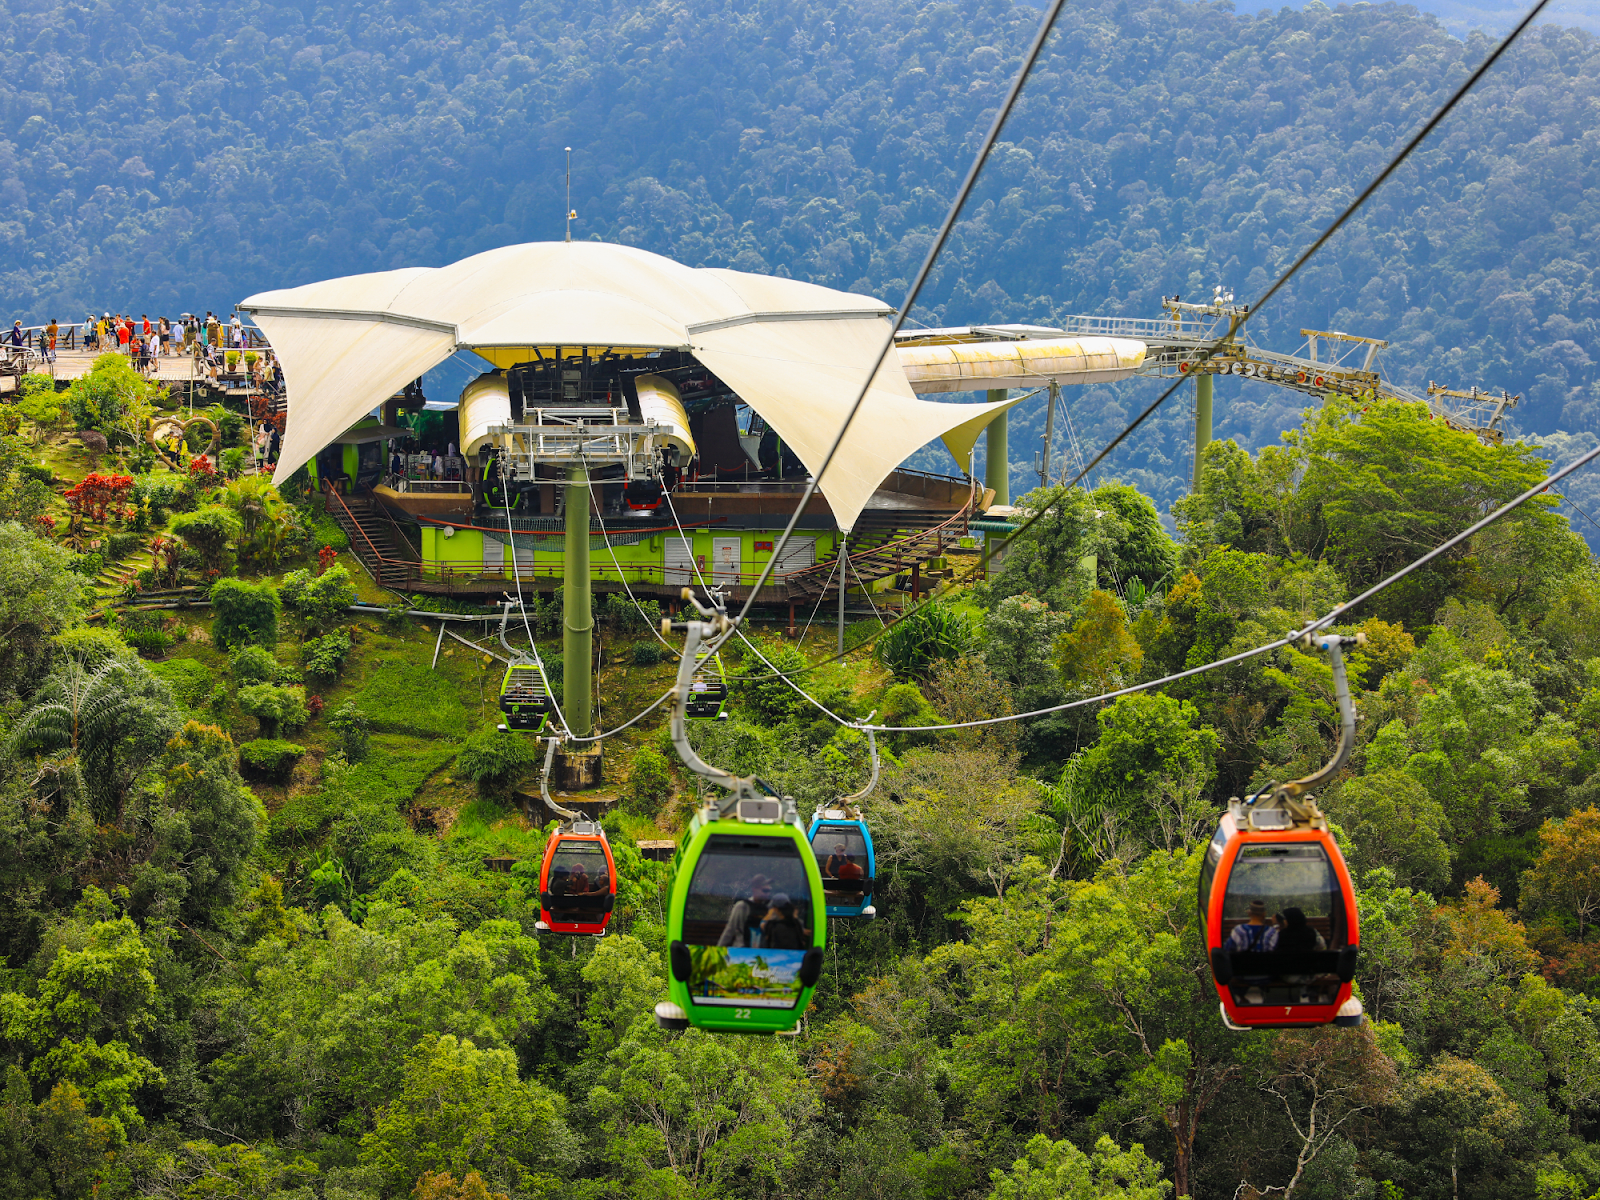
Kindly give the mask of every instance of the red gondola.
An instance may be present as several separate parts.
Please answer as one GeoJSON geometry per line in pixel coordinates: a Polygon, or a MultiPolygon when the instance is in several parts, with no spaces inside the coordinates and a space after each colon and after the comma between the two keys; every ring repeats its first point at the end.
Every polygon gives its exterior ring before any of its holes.
{"type": "Polygon", "coordinates": [[[563,818],[563,823],[548,838],[540,876],[540,916],[535,926],[538,932],[603,937],[614,907],[616,892],[616,871],[605,833],[600,824],[557,804],[549,794],[548,782],[557,740],[550,737],[541,780],[541,795],[546,805],[563,818]]]}
{"type": "Polygon", "coordinates": [[[1312,776],[1265,790],[1243,800],[1233,799],[1208,847],[1199,882],[1199,910],[1225,1024],[1234,1029],[1301,1027],[1328,1024],[1355,1026],[1363,1021],[1362,1003],[1351,994],[1359,950],[1359,921],[1354,891],[1345,862],[1310,791],[1332,777],[1345,760],[1354,740],[1354,717],[1341,650],[1365,638],[1324,634],[1308,642],[1329,654],[1341,720],[1340,742],[1332,761],[1312,776]]]}
{"type": "Polygon", "coordinates": [[[603,936],[615,903],[616,877],[614,863],[604,831],[597,822],[580,820],[564,823],[548,840],[540,877],[540,919],[535,927],[541,932],[575,935],[603,936]]]}

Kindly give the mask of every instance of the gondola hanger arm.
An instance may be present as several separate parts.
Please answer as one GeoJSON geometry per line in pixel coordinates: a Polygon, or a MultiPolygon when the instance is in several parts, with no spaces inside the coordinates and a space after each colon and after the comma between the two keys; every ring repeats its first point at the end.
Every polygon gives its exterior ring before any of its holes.
{"type": "Polygon", "coordinates": [[[728,792],[725,797],[709,801],[722,817],[736,811],[776,812],[782,820],[799,822],[792,799],[775,797],[753,777],[741,777],[705,762],[690,745],[687,732],[687,703],[702,645],[710,651],[736,629],[738,618],[729,618],[713,592],[713,607],[704,606],[695,597],[691,588],[684,587],[681,597],[694,608],[697,618],[676,625],[668,618],[662,619],[662,634],[682,630],[686,636],[685,649],[680,659],[671,701],[670,733],[675,751],[689,770],[728,792]],[[755,808],[748,810],[742,807],[744,801],[754,802],[755,808]]]}
{"type": "Polygon", "coordinates": [[[869,751],[871,768],[869,780],[861,790],[840,798],[841,805],[855,806],[875,789],[880,775],[880,759],[876,746],[875,733],[870,723],[876,715],[875,709],[858,728],[865,729],[869,742],[869,751]]]}
{"type": "Polygon", "coordinates": [[[1283,808],[1298,822],[1315,822],[1323,818],[1314,801],[1301,802],[1300,798],[1333,778],[1346,762],[1354,746],[1356,717],[1343,654],[1344,646],[1365,645],[1366,634],[1344,635],[1308,632],[1293,640],[1292,645],[1304,651],[1321,650],[1327,655],[1332,672],[1335,696],[1340,718],[1339,740],[1331,760],[1311,775],[1284,783],[1273,783],[1265,801],[1259,791],[1246,802],[1246,807],[1283,808]]]}
{"type": "Polygon", "coordinates": [[[548,783],[553,763],[553,758],[559,739],[553,736],[547,739],[548,745],[540,781],[541,796],[546,806],[566,820],[574,821],[582,818],[583,814],[563,807],[555,802],[548,789],[548,783]]]}

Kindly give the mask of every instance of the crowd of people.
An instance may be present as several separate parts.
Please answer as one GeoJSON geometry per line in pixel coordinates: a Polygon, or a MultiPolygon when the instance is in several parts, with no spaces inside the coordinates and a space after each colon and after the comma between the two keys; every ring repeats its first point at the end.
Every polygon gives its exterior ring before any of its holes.
{"type": "Polygon", "coordinates": [[[146,375],[155,375],[161,359],[187,355],[200,361],[205,372],[215,383],[227,367],[226,356],[230,350],[239,354],[235,367],[269,392],[279,385],[280,373],[271,348],[262,348],[252,362],[244,353],[251,348],[250,334],[236,311],[228,321],[208,310],[203,318],[186,312],[175,320],[162,316],[153,319],[147,314],[88,313],[78,326],[63,326],[54,316],[44,326],[25,328],[18,318],[3,339],[10,355],[34,351],[42,363],[56,363],[59,349],[72,347],[71,330],[82,331],[78,343],[85,350],[101,353],[113,351],[127,355],[136,368],[146,375]]]}

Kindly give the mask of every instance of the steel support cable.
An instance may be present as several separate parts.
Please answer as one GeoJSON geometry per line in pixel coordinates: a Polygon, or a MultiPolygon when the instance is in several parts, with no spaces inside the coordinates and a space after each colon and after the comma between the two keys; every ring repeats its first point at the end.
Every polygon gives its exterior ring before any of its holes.
{"type": "MultiPolygon", "coordinates": [[[[587,482],[591,503],[591,510],[596,514],[601,526],[601,534],[626,593],[646,625],[658,641],[676,658],[681,653],[662,636],[656,625],[650,621],[631,589],[611,541],[603,516],[597,515],[602,511],[595,496],[592,477],[587,482]]],[[[586,478],[589,474],[586,459],[580,452],[579,458],[584,464],[586,478]]]]}
{"type": "Polygon", "coordinates": [[[1052,30],[1065,0],[1052,1],[965,178],[962,183],[870,369],[866,373],[857,396],[821,464],[810,476],[800,500],[739,612],[738,620],[746,616],[779,558],[862,405],[879,369],[893,347],[895,335],[901,330],[975,185],[976,181],[1052,30]]]}
{"type": "MultiPolygon", "coordinates": [[[[1205,348],[1195,362],[1206,363],[1290,280],[1373,195],[1456,106],[1541,13],[1551,0],[1538,0],[1533,7],[1418,132],[1313,244],[1271,285],[1256,304],[1231,317],[1229,331],[1205,348]]],[[[1181,377],[1146,407],[1062,488],[1070,491],[1165,403],[1188,379],[1181,377]]],[[[994,553],[1007,547],[1051,511],[1048,506],[1034,513],[993,548],[986,545],[977,564],[967,570],[960,581],[950,580],[938,590],[944,592],[983,570],[994,553]]],[[[880,630],[848,650],[799,670],[813,671],[876,642],[882,635],[936,599],[934,592],[923,603],[903,611],[880,630]]]]}
{"type": "Polygon", "coordinates": [[[502,460],[501,464],[503,496],[507,521],[507,533],[512,554],[512,568],[517,593],[518,605],[533,658],[545,687],[546,693],[560,729],[565,736],[570,737],[571,731],[549,685],[548,676],[536,646],[536,641],[528,619],[520,581],[520,570],[517,560],[516,534],[513,526],[509,501],[510,468],[508,461],[502,460]]]}
{"type": "Polygon", "coordinates": [[[1338,605],[1297,632],[1258,647],[1200,666],[1114,691],[1030,712],[945,725],[916,727],[872,726],[879,731],[914,732],[936,732],[999,724],[1070,710],[1162,686],[1253,658],[1312,636],[1358,606],[1470,538],[1600,456],[1599,445],[1567,466],[1547,477],[1462,531],[1366,590],[1351,600],[1338,605]]]}
{"type": "MultiPolygon", "coordinates": [[[[736,621],[731,628],[741,640],[773,674],[762,678],[780,678],[802,697],[830,718],[843,726],[853,726],[851,722],[828,709],[777,668],[743,632],[736,621]]],[[[685,544],[690,546],[690,559],[703,590],[710,594],[711,590],[707,585],[692,552],[692,545],[677,515],[668,493],[665,498],[667,506],[685,544]]]]}

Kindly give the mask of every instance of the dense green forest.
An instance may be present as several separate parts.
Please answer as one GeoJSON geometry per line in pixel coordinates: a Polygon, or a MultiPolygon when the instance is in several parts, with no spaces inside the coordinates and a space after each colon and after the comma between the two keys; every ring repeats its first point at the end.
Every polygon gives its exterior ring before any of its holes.
{"type": "MultiPolygon", "coordinates": [[[[756,641],[842,719],[883,718],[884,778],[865,804],[877,839],[877,920],[833,923],[816,1002],[793,1039],[662,1032],[665,865],[645,859],[639,842],[676,836],[697,801],[656,713],[607,743],[606,818],[621,885],[607,937],[558,939],[535,931],[543,826],[533,739],[496,730],[500,663],[442,635],[362,575],[316,496],[243,472],[242,421],[217,409],[226,448],[174,474],[128,434],[167,398],[113,354],[63,393],[36,376],[0,419],[0,1200],[520,1200],[545,1197],[1210,1200],[1593,1200],[1600,1182],[1600,568],[1546,496],[1343,619],[1367,638],[1349,661],[1361,719],[1354,756],[1321,795],[1359,889],[1363,1028],[1239,1034],[1222,1026],[1194,903],[1203,848],[1227,797],[1325,762],[1337,727],[1326,661],[1289,648],[1109,703],[1097,695],[1277,640],[1541,478],[1546,462],[1523,444],[1486,446],[1396,402],[1318,409],[1277,448],[1214,443],[1169,535],[1149,497],[1122,483],[1023,498],[1041,516],[985,581],[959,587],[841,664],[826,665],[831,630],[797,644],[758,623],[756,641]],[[149,540],[138,586],[209,600],[209,607],[140,608],[105,567],[149,540]],[[911,727],[1013,714],[1076,699],[1085,706],[1042,718],[940,734],[911,727]]],[[[696,725],[701,755],[789,790],[806,810],[863,784],[868,748],[734,644],[732,719],[696,725]]],[[[616,595],[597,598],[603,724],[640,712],[673,677],[644,613],[616,595]]],[[[558,610],[541,601],[530,624],[554,651],[558,610]]]]}
{"type": "MultiPolygon", "coordinates": [[[[558,5],[372,1],[339,6],[151,4],[132,22],[114,6],[13,0],[0,39],[0,287],[23,317],[78,319],[84,305],[154,312],[223,307],[259,289],[352,272],[441,263],[503,243],[562,236],[562,146],[573,145],[576,234],[643,246],[687,262],[781,272],[899,299],[1038,18],[1038,9],[991,0],[558,5]]],[[[1070,5],[915,319],[922,321],[1048,320],[1064,312],[1152,316],[1161,294],[1207,295],[1218,281],[1248,297],[1309,240],[1490,47],[1483,33],[1455,39],[1431,17],[1393,3],[1234,15],[1228,5],[1170,0],[1088,0],[1070,5]]],[[[1595,111],[1600,44],[1556,15],[1515,50],[1366,211],[1261,318],[1260,337],[1291,350],[1302,327],[1346,329],[1394,340],[1385,362],[1401,382],[1506,387],[1525,396],[1516,428],[1589,437],[1600,423],[1596,206],[1600,200],[1595,111]]],[[[1188,472],[1181,404],[1112,464],[1167,508],[1188,472]]],[[[1297,419],[1296,401],[1240,383],[1218,398],[1221,431],[1260,447],[1297,419]]],[[[1077,432],[1087,445],[1120,428],[1148,383],[1071,395],[1077,432]]],[[[1036,408],[1019,415],[1014,467],[1020,488],[1042,424],[1036,408]]],[[[1585,479],[1573,487],[1600,518],[1600,490],[1585,479]]]]}

